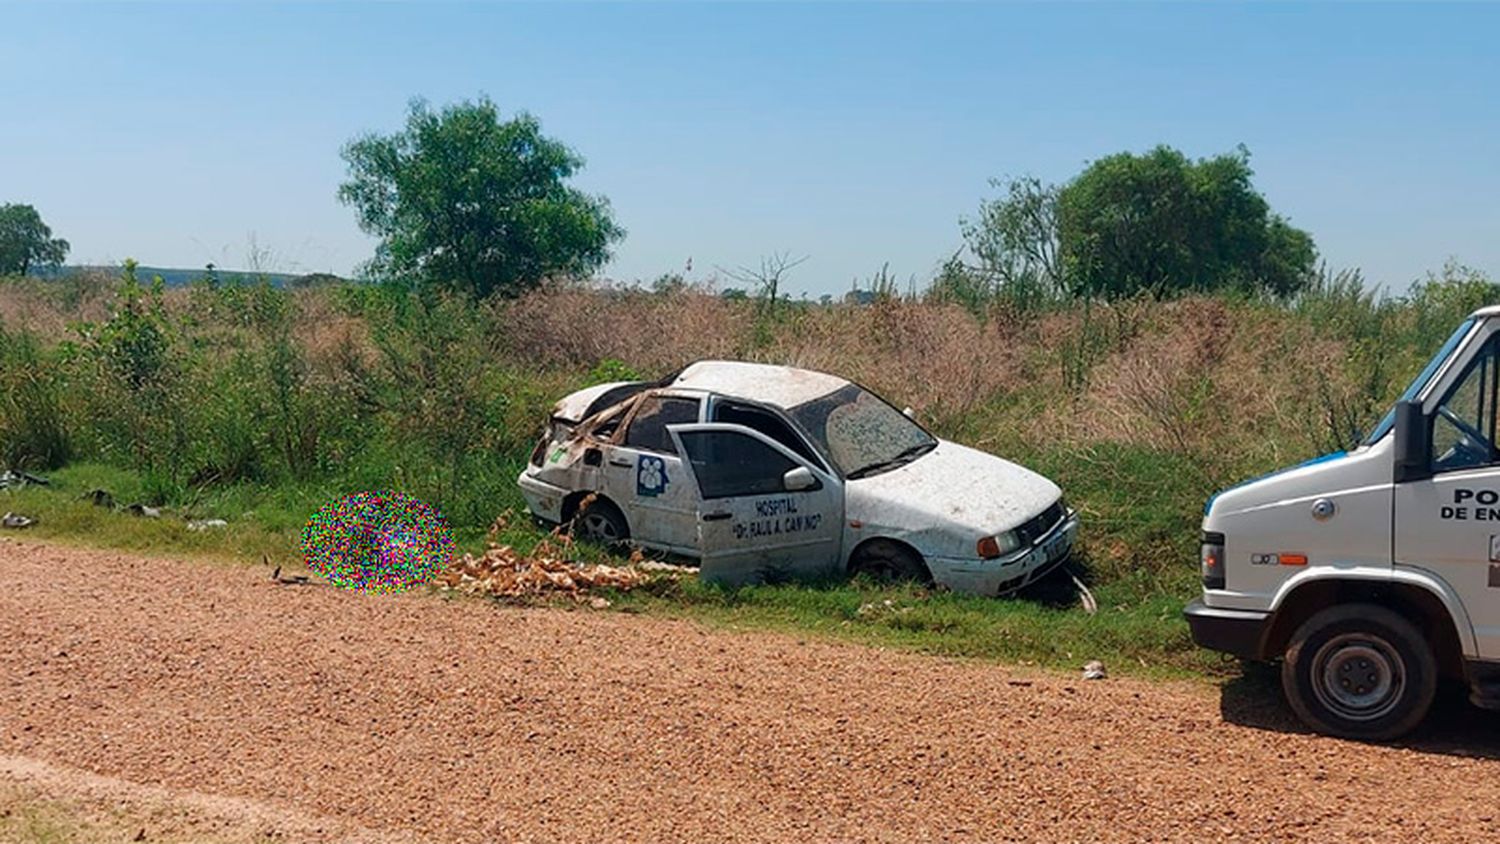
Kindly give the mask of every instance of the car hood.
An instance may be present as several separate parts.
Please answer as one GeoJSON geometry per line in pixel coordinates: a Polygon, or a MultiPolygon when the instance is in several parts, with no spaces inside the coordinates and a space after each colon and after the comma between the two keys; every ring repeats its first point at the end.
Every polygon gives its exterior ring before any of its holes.
{"type": "Polygon", "coordinates": [[[993,455],[941,439],[937,447],[919,459],[894,470],[846,482],[848,518],[890,528],[921,533],[944,529],[964,535],[959,546],[971,554],[975,538],[1010,530],[1037,515],[1061,497],[1061,489],[1050,480],[1026,468],[993,455]]]}

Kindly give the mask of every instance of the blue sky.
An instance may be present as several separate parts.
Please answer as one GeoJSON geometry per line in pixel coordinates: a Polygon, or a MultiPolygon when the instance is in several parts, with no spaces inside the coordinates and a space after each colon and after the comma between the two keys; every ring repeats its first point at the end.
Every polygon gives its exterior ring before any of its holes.
{"type": "Polygon", "coordinates": [[[245,266],[254,247],[272,269],[347,273],[374,248],[334,193],[344,174],[339,147],[359,132],[397,130],[413,95],[439,103],[487,94],[505,111],[527,110],[589,161],[577,184],[608,197],[627,234],[605,274],[623,280],[651,278],[692,261],[694,279],[780,251],[810,256],[790,277],[793,291],[838,293],[888,263],[895,276],[923,280],[961,244],[958,221],[990,193],[987,178],[1028,173],[1063,182],[1096,157],[1168,143],[1198,157],[1248,145],[1259,186],[1274,208],[1311,232],[1331,265],[1361,267],[1370,281],[1397,289],[1452,256],[1500,278],[1500,5],[1035,4],[754,4],[268,3],[0,3],[0,201],[29,202],[73,245],[73,262],[245,266]]]}

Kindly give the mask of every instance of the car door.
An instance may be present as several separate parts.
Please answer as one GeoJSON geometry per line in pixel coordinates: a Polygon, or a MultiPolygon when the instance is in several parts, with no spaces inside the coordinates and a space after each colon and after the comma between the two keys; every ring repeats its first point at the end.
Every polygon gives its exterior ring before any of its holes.
{"type": "Polygon", "coordinates": [[[652,393],[641,398],[625,423],[625,427],[604,450],[604,491],[623,511],[629,524],[632,539],[640,543],[684,554],[695,554],[697,546],[697,490],[666,428],[672,424],[698,422],[701,402],[698,397],[652,393]]]}
{"type": "Polygon", "coordinates": [[[761,433],[740,425],[717,423],[669,426],[699,496],[697,543],[701,564],[700,575],[705,581],[734,586],[753,583],[822,578],[841,574],[843,488],[838,479],[817,465],[761,433]]]}
{"type": "Polygon", "coordinates": [[[1427,569],[1442,578],[1457,592],[1467,609],[1481,657],[1500,660],[1500,452],[1497,448],[1496,402],[1500,395],[1500,338],[1492,334],[1463,368],[1426,402],[1431,446],[1431,477],[1395,485],[1394,558],[1396,565],[1427,569]]]}

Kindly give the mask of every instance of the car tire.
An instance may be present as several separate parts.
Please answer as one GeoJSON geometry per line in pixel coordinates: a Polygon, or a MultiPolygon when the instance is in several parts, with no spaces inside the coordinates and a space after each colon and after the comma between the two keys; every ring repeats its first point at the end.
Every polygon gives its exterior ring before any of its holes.
{"type": "Polygon", "coordinates": [[[922,557],[908,546],[888,540],[872,540],[859,547],[850,561],[849,570],[852,575],[864,574],[880,582],[916,582],[925,584],[931,582],[931,575],[922,557]]]}
{"type": "Polygon", "coordinates": [[[1291,707],[1305,723],[1320,733],[1366,741],[1388,741],[1409,732],[1424,719],[1435,697],[1438,665],[1430,643],[1412,623],[1392,610],[1373,604],[1345,604],[1321,610],[1301,625],[1293,635],[1281,669],[1282,688],[1291,707]]]}
{"type": "Polygon", "coordinates": [[[596,497],[584,504],[574,516],[571,523],[573,534],[579,540],[610,546],[618,546],[627,541],[630,535],[628,523],[623,514],[614,504],[606,499],[596,497]]]}

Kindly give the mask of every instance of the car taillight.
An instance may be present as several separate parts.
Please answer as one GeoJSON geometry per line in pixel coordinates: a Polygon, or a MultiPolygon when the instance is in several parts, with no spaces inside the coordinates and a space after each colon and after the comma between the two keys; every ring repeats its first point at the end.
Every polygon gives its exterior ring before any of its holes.
{"type": "Polygon", "coordinates": [[[1207,589],[1223,589],[1226,585],[1224,551],[1225,541],[1222,533],[1206,532],[1202,536],[1201,553],[1201,573],[1203,586],[1207,589]]]}

